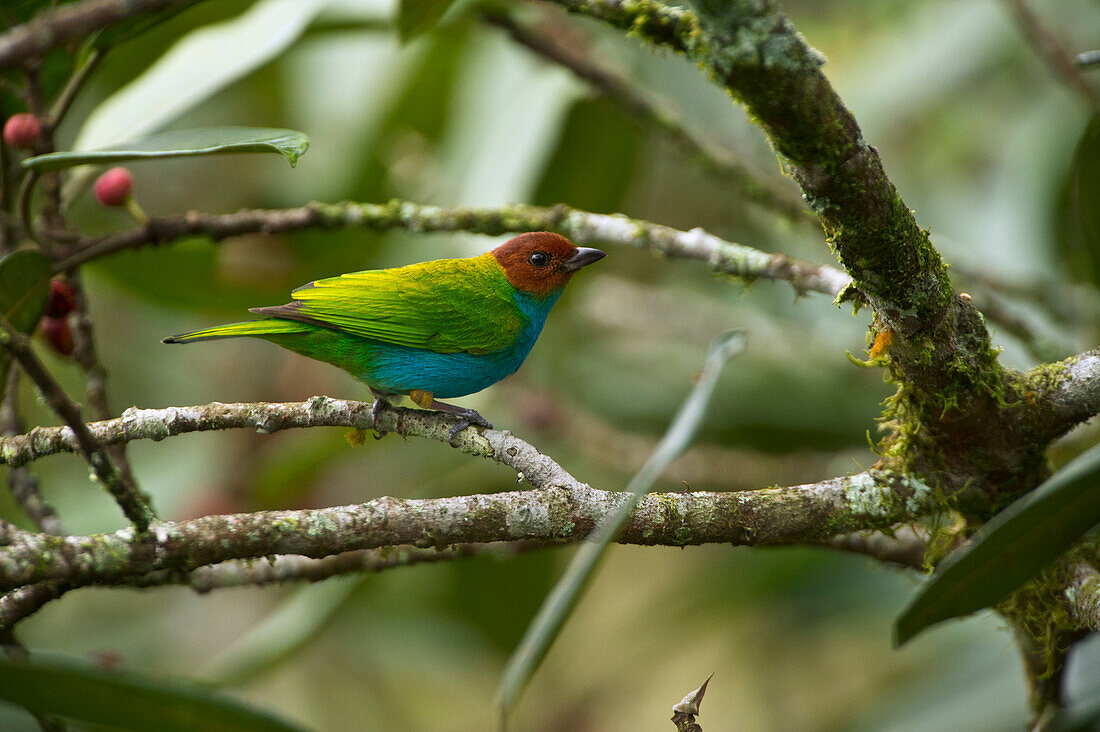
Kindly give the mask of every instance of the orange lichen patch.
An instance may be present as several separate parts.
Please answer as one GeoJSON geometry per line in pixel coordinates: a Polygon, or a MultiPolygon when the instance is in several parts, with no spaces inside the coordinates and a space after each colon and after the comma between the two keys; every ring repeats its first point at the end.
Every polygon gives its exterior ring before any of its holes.
{"type": "Polygon", "coordinates": [[[558,234],[543,231],[527,233],[514,237],[490,252],[503,269],[509,281],[516,289],[528,292],[543,298],[553,291],[564,287],[574,272],[562,269],[562,265],[578,250],[569,239],[558,234]],[[538,253],[546,255],[545,260],[541,257],[534,257],[538,253]]]}
{"type": "Polygon", "coordinates": [[[871,359],[877,358],[885,354],[893,342],[893,335],[891,330],[884,330],[877,333],[873,344],[869,352],[871,359]]]}

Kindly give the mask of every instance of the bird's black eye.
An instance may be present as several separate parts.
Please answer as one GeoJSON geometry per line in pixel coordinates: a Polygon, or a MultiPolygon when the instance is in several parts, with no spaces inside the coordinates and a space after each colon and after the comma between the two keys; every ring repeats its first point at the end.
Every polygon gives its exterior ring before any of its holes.
{"type": "Polygon", "coordinates": [[[543,251],[536,251],[529,256],[528,263],[537,268],[543,268],[550,264],[551,256],[547,253],[543,251]]]}

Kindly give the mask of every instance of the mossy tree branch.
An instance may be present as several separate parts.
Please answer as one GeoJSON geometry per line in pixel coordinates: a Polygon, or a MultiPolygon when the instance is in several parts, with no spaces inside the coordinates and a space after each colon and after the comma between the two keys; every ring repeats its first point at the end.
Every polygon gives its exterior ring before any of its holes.
{"type": "Polygon", "coordinates": [[[878,152],[864,140],[859,127],[821,71],[823,61],[770,0],[696,0],[696,12],[664,6],[652,0],[550,0],[573,12],[598,18],[651,43],[673,49],[701,65],[715,81],[739,101],[762,128],[820,220],[832,248],[862,294],[876,311],[876,329],[891,334],[887,361],[900,388],[885,417],[894,432],[885,444],[884,466],[923,476],[939,484],[949,494],[968,488],[988,509],[1037,485],[1048,475],[1044,454],[1049,435],[1032,432],[1037,413],[1028,400],[1029,382],[998,365],[983,319],[968,299],[953,294],[944,263],[884,172],[878,152]]]}
{"type": "Polygon", "coordinates": [[[746,107],[753,119],[761,125],[785,166],[802,187],[808,203],[818,215],[832,247],[855,282],[890,328],[908,339],[932,333],[949,315],[949,310],[962,309],[953,297],[944,264],[885,174],[877,151],[864,141],[860,129],[820,69],[825,59],[806,43],[787,18],[768,0],[697,0],[697,14],[647,0],[553,0],[571,11],[596,17],[655,44],[667,46],[700,63],[717,82],[746,107]]]}
{"type": "MultiPolygon", "coordinates": [[[[578,484],[502,493],[434,499],[379,498],[363,504],[304,511],[275,511],[208,517],[186,522],[157,524],[149,534],[137,535],[130,529],[90,536],[53,537],[40,534],[20,535],[0,550],[0,589],[11,590],[32,583],[60,581],[74,587],[96,584],[123,584],[156,571],[188,572],[213,563],[283,554],[323,557],[354,550],[405,545],[427,548],[470,542],[534,541],[549,544],[582,541],[605,513],[627,498],[626,494],[602,491],[578,484]]],[[[649,495],[634,513],[618,542],[651,546],[682,546],[712,543],[755,545],[821,540],[833,533],[887,527],[916,513],[933,510],[932,492],[917,483],[884,473],[868,472],[815,484],[737,493],[678,493],[649,495]]]]}

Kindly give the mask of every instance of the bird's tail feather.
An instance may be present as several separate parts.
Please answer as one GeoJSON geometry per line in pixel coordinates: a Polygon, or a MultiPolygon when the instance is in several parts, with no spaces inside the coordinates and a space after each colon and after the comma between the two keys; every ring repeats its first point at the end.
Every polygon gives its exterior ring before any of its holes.
{"type": "Polygon", "coordinates": [[[302,323],[271,318],[252,321],[228,324],[171,336],[163,339],[162,343],[187,343],[205,340],[246,336],[257,336],[262,337],[268,335],[298,333],[309,331],[310,327],[302,323]]]}

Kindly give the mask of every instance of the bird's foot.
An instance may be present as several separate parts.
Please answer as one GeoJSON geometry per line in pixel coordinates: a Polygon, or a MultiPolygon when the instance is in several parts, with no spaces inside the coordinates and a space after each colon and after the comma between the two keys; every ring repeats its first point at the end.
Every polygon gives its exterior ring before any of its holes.
{"type": "Polygon", "coordinates": [[[451,412],[459,417],[459,421],[449,430],[448,439],[449,444],[453,447],[457,447],[456,439],[459,433],[471,426],[479,426],[489,429],[493,428],[491,424],[475,410],[470,409],[454,408],[461,411],[451,412]]]}
{"type": "Polygon", "coordinates": [[[390,405],[381,393],[371,391],[376,396],[371,408],[371,422],[374,433],[374,438],[378,440],[382,439],[388,432],[379,427],[378,422],[381,411],[390,405]]]}
{"type": "Polygon", "coordinates": [[[492,425],[475,410],[440,402],[434,399],[432,392],[416,389],[409,392],[410,399],[419,406],[423,408],[442,412],[458,416],[458,422],[448,431],[448,442],[453,447],[457,447],[456,439],[459,433],[471,426],[481,426],[488,429],[492,429],[492,425]]]}

